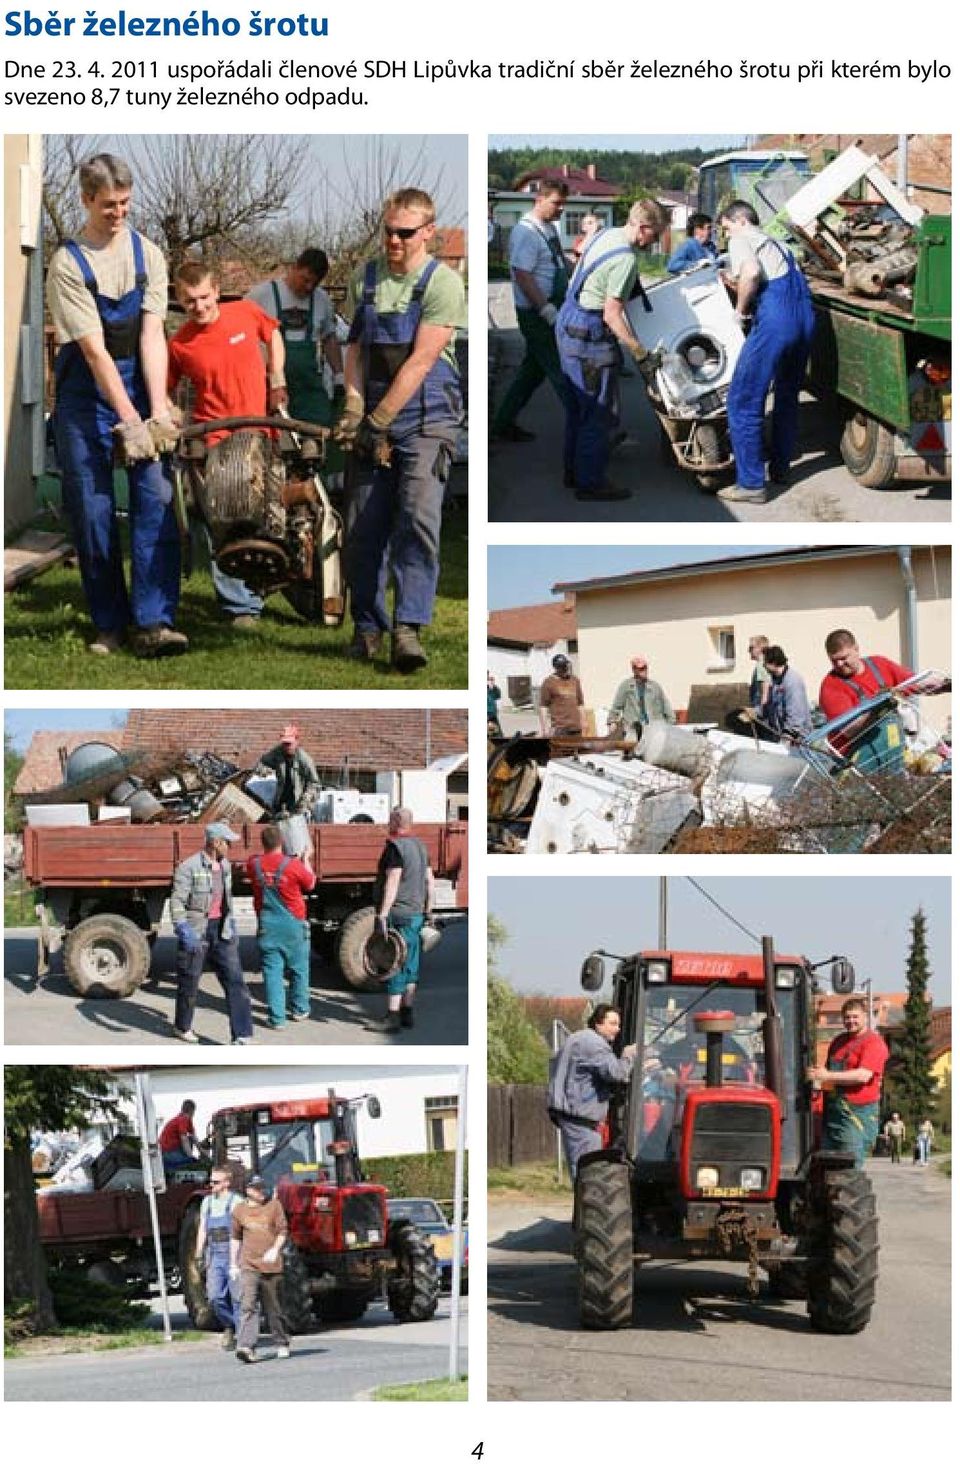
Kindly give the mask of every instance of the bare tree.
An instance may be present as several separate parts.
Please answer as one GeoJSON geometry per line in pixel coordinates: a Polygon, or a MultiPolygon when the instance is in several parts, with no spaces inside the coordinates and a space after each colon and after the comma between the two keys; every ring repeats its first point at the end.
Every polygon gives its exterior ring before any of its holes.
{"type": "Polygon", "coordinates": [[[74,237],[82,226],[83,214],[79,193],[78,170],[82,160],[102,149],[102,138],[89,135],[49,135],[44,139],[42,201],[46,226],[44,232],[45,254],[47,258],[66,240],[74,237]]]}

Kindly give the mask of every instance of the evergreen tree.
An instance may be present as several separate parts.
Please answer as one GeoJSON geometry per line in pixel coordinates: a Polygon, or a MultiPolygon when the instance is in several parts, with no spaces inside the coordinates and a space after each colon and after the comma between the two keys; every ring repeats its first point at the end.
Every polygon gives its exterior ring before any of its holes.
{"type": "Polygon", "coordinates": [[[911,919],[912,935],[906,975],[908,994],[904,1009],[903,1024],[892,1041],[890,1073],[885,1092],[888,1106],[899,1110],[910,1131],[914,1133],[918,1125],[932,1114],[936,1084],[931,1068],[931,1005],[927,994],[930,972],[926,943],[926,917],[921,907],[911,919]]]}

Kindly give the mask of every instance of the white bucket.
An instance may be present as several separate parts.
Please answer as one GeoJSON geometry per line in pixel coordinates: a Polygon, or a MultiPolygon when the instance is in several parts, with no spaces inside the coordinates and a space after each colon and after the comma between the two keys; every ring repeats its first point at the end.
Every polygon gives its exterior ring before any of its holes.
{"type": "Polygon", "coordinates": [[[309,824],[307,818],[302,815],[293,815],[285,819],[278,821],[277,826],[281,836],[283,852],[290,857],[300,858],[310,850],[310,839],[309,824]]]}

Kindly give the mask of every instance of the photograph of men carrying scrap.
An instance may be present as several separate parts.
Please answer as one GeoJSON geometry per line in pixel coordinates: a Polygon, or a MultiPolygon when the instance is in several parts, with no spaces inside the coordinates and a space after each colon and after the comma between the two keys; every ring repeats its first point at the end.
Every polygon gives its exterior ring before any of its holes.
{"type": "Polygon", "coordinates": [[[466,677],[464,475],[465,449],[465,150],[463,138],[201,137],[9,139],[6,170],[30,181],[20,217],[8,220],[8,310],[15,307],[31,350],[8,354],[7,583],[7,684],[20,686],[321,687],[389,685],[412,675],[417,685],[462,686],[466,677]]]}
{"type": "Polygon", "coordinates": [[[655,521],[946,521],[950,518],[951,142],[949,135],[806,135],[775,135],[492,138],[488,161],[491,395],[490,515],[493,520],[655,521]]]}

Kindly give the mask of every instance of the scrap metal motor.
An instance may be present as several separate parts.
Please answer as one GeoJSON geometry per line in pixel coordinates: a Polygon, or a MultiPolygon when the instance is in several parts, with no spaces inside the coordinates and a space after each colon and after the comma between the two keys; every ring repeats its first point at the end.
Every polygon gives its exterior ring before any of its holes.
{"type": "Polygon", "coordinates": [[[183,453],[190,466],[190,483],[197,507],[210,532],[216,563],[223,574],[241,579],[252,591],[264,596],[280,591],[302,617],[331,628],[341,625],[345,613],[345,598],[341,567],[342,521],[330,501],[318,470],[328,429],[290,419],[245,417],[194,424],[183,432],[183,453]],[[204,439],[213,433],[225,433],[210,447],[204,439]],[[256,430],[271,427],[275,435],[256,430]]]}

